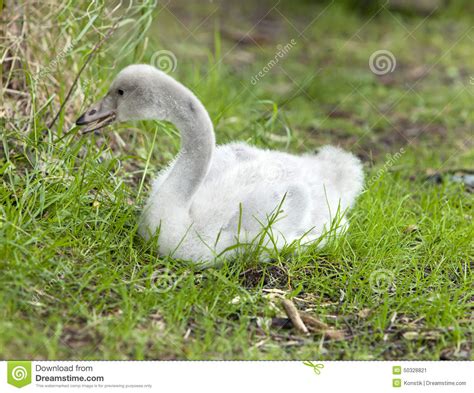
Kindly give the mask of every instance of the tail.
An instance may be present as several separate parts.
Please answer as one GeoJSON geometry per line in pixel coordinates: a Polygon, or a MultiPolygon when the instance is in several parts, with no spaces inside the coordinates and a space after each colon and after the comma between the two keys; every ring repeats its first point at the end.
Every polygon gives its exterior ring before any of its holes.
{"type": "Polygon", "coordinates": [[[364,176],[362,163],[356,156],[337,147],[328,145],[321,148],[315,158],[320,162],[329,183],[333,184],[335,188],[340,194],[341,202],[341,206],[345,208],[350,208],[354,203],[357,197],[363,189],[364,181],[364,176]]]}

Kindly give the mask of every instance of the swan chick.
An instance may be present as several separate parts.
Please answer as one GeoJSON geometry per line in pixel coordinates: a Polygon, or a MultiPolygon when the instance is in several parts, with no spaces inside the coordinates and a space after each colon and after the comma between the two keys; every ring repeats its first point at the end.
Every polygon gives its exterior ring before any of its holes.
{"type": "Polygon", "coordinates": [[[94,131],[115,122],[152,119],[172,122],[181,134],[181,151],[167,168],[161,171],[153,182],[150,194],[139,223],[139,232],[146,240],[158,232],[159,254],[200,263],[213,264],[224,258],[231,258],[240,249],[234,244],[246,244],[263,235],[262,247],[281,248],[295,241],[305,246],[320,240],[338,219],[340,233],[348,226],[345,216],[339,216],[353,206],[363,187],[364,177],[361,161],[353,155],[335,146],[324,146],[315,154],[294,155],[286,152],[262,149],[240,142],[216,146],[213,124],[203,104],[191,91],[170,76],[150,65],[137,64],[126,67],[118,74],[104,98],[89,108],[75,123],[84,127],[82,133],[94,131]]]}

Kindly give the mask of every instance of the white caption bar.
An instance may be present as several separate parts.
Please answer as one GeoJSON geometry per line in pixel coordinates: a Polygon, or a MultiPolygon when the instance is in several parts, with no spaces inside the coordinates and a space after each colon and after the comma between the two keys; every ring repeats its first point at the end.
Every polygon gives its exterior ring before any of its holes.
{"type": "Polygon", "coordinates": [[[0,392],[7,392],[35,392],[95,392],[99,391],[160,392],[203,391],[207,393],[218,392],[298,392],[319,392],[340,391],[345,388],[353,391],[376,392],[463,392],[474,391],[474,362],[410,362],[406,361],[368,362],[356,361],[352,362],[320,361],[305,362],[299,361],[256,361],[226,362],[198,361],[194,362],[176,361],[109,362],[93,361],[35,361],[31,362],[19,361],[1,361],[0,366],[0,392]]]}

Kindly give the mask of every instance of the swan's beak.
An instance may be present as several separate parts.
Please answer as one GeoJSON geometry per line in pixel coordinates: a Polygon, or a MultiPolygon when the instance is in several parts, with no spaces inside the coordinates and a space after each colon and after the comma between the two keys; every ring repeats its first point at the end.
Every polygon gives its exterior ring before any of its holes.
{"type": "Polygon", "coordinates": [[[84,134],[97,130],[106,126],[112,123],[116,118],[116,112],[113,110],[105,109],[104,100],[99,102],[91,107],[82,115],[76,120],[76,125],[81,126],[87,126],[82,129],[82,134],[84,134]]]}

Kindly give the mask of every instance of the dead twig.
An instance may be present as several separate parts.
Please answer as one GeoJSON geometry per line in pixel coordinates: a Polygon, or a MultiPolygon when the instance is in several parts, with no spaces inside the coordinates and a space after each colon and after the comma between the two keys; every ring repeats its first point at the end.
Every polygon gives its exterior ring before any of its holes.
{"type": "Polygon", "coordinates": [[[295,328],[300,332],[306,335],[310,334],[309,333],[308,329],[304,323],[296,307],[292,301],[287,299],[282,299],[282,304],[285,311],[288,316],[292,322],[295,328]]]}
{"type": "Polygon", "coordinates": [[[311,329],[314,330],[326,330],[331,328],[325,323],[306,313],[301,313],[300,316],[302,320],[305,324],[307,326],[311,329]]]}
{"type": "Polygon", "coordinates": [[[345,338],[345,332],[342,330],[337,330],[331,327],[325,323],[312,316],[305,313],[300,313],[301,318],[311,332],[318,332],[322,333],[326,339],[335,340],[341,340],[345,338]]]}

